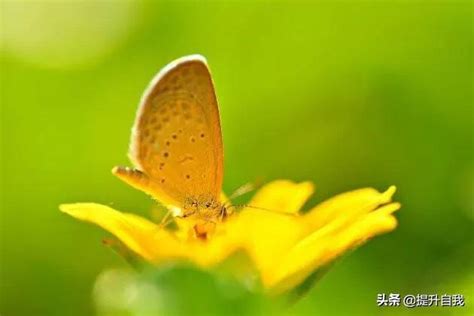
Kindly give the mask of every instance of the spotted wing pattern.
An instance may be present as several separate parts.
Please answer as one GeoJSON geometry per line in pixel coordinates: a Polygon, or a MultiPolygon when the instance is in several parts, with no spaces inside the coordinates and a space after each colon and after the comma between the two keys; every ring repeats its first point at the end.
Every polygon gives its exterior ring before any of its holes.
{"type": "Polygon", "coordinates": [[[125,181],[150,194],[156,199],[165,203],[181,206],[189,199],[218,200],[222,185],[223,169],[223,152],[218,105],[211,76],[205,58],[195,55],[179,59],[166,66],[154,79],[142,97],[133,129],[129,156],[137,169],[133,170],[122,168],[115,169],[115,173],[125,181]]]}

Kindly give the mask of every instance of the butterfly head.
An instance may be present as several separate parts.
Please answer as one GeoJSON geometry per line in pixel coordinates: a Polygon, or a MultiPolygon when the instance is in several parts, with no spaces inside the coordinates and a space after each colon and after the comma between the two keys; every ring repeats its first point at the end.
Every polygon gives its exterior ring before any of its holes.
{"type": "Polygon", "coordinates": [[[200,239],[207,239],[214,231],[217,223],[224,221],[229,215],[229,213],[226,206],[222,203],[213,198],[205,196],[194,198],[187,198],[185,202],[182,217],[195,221],[194,230],[196,237],[200,239]]]}

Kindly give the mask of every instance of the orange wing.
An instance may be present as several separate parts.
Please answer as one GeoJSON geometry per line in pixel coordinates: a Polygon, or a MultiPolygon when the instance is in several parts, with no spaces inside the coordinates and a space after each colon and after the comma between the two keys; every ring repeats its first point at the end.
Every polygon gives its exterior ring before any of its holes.
{"type": "Polygon", "coordinates": [[[190,198],[218,200],[222,185],[223,171],[223,150],[218,105],[210,72],[203,56],[193,55],[178,59],[166,66],[152,81],[142,97],[132,132],[129,156],[136,169],[114,168],[114,174],[131,185],[149,194],[165,204],[181,206],[190,198]]]}

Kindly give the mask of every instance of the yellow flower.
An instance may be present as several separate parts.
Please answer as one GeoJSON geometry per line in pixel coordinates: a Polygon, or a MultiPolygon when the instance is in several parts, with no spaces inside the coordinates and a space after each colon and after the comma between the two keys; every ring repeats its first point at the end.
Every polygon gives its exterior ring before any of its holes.
{"type": "Polygon", "coordinates": [[[392,213],[400,208],[399,203],[392,203],[391,198],[395,191],[393,186],[381,193],[371,188],[365,188],[338,195],[322,203],[305,213],[301,213],[300,209],[313,192],[313,184],[308,182],[296,183],[284,180],[278,180],[268,184],[258,191],[247,207],[229,216],[225,221],[217,223],[212,234],[207,239],[197,238],[193,229],[194,223],[187,218],[175,218],[178,228],[174,230],[164,228],[146,219],[133,214],[120,212],[107,206],[93,203],[64,204],[59,207],[62,211],[78,219],[97,224],[114,235],[131,250],[151,263],[158,264],[168,261],[185,260],[205,268],[215,267],[238,251],[243,251],[247,254],[260,276],[263,287],[277,293],[298,285],[316,270],[342,254],[376,235],[393,230],[398,223],[392,213]]]}

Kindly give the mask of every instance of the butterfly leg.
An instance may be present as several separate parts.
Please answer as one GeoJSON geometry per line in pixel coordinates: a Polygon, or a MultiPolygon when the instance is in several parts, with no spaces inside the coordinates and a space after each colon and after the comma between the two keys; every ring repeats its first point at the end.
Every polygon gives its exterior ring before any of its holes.
{"type": "Polygon", "coordinates": [[[220,208],[219,212],[219,216],[220,222],[223,222],[229,214],[228,213],[227,207],[223,205],[220,208]]]}
{"type": "Polygon", "coordinates": [[[172,215],[172,211],[168,209],[166,213],[163,217],[161,221],[160,222],[159,227],[162,228],[166,227],[172,220],[171,215],[172,215]]]}

